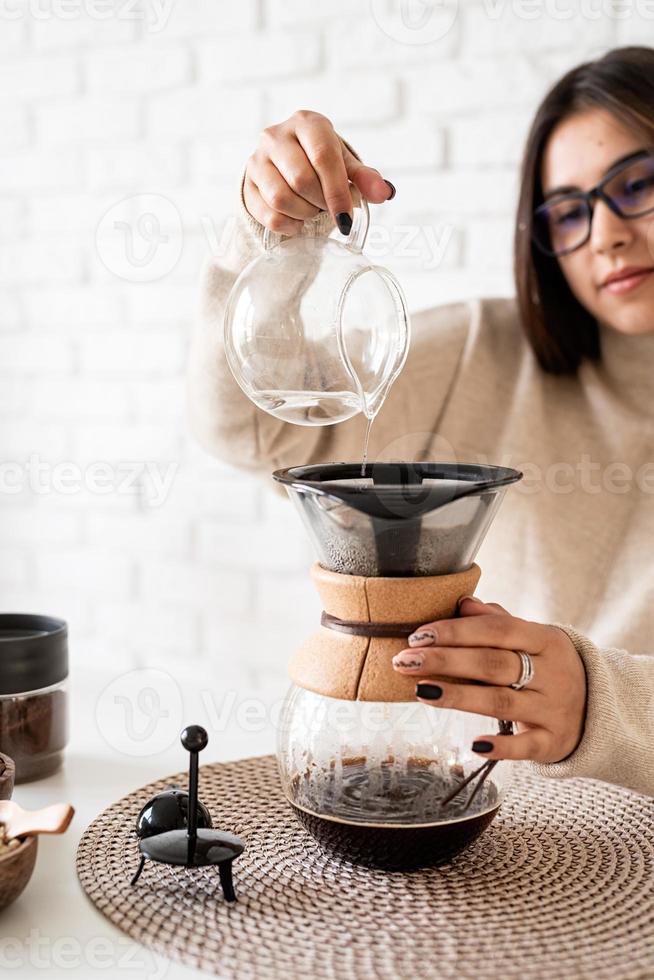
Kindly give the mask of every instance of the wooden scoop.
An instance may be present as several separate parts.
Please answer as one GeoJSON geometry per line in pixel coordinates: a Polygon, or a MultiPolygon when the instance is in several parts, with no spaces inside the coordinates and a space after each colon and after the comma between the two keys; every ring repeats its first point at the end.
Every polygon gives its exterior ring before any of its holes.
{"type": "Polygon", "coordinates": [[[0,801],[0,826],[0,840],[3,836],[7,841],[13,838],[36,835],[41,833],[50,834],[63,833],[68,827],[74,814],[74,808],[69,804],[60,803],[51,805],[41,809],[32,811],[25,810],[12,800],[0,801]]]}

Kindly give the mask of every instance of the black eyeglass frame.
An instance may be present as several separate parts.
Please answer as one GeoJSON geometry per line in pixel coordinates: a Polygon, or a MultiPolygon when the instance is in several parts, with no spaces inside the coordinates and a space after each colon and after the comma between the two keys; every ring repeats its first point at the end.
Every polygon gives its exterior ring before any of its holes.
{"type": "Polygon", "coordinates": [[[642,150],[616,165],[608,171],[596,186],[587,191],[575,191],[555,197],[542,203],[534,210],[532,218],[535,223],[540,212],[544,212],[553,201],[559,202],[568,200],[583,201],[588,213],[588,230],[584,239],[572,247],[558,251],[554,251],[545,247],[538,239],[532,223],[532,241],[541,252],[549,257],[557,258],[571,253],[582,247],[589,241],[592,231],[592,223],[596,201],[600,200],[615,214],[623,220],[629,220],[645,216],[654,212],[654,206],[641,212],[625,214],[611,197],[604,190],[605,185],[618,175],[638,161],[650,158],[654,161],[654,151],[642,150]]]}

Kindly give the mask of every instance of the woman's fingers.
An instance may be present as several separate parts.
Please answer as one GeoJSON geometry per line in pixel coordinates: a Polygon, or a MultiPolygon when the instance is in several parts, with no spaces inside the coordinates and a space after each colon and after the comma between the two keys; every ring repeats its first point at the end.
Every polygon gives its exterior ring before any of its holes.
{"type": "MultiPolygon", "coordinates": [[[[426,677],[437,676],[457,677],[480,681],[497,686],[506,686],[518,681],[521,674],[521,660],[516,652],[498,648],[474,647],[424,647],[406,649],[395,655],[391,661],[396,672],[426,677]]],[[[535,688],[535,676],[530,687],[535,688]]]]}
{"type": "Polygon", "coordinates": [[[345,145],[334,129],[330,120],[322,114],[308,110],[299,110],[282,123],[269,126],[262,131],[256,151],[248,161],[244,186],[245,205],[250,214],[271,230],[290,235],[296,234],[301,228],[301,222],[312,218],[320,211],[329,211],[343,234],[347,234],[351,228],[353,199],[362,196],[377,204],[394,196],[394,188],[373,168],[363,165],[345,145]]]}
{"type": "MultiPolygon", "coordinates": [[[[493,613],[507,616],[511,616],[502,606],[496,603],[485,603],[475,597],[469,596],[464,596],[457,602],[457,613],[459,617],[465,617],[487,615],[493,613]]],[[[437,628],[438,623],[426,623],[413,633],[409,638],[409,646],[430,646],[436,642],[437,628]]]]}
{"type": "Polygon", "coordinates": [[[298,196],[317,208],[323,211],[327,210],[327,204],[324,197],[320,181],[303,148],[298,141],[295,135],[291,134],[287,139],[272,144],[270,151],[270,159],[289,186],[298,196]]]}
{"type": "Polygon", "coordinates": [[[272,231],[291,236],[297,234],[301,229],[303,224],[301,220],[291,218],[281,213],[274,211],[265,203],[256,186],[248,176],[245,177],[243,189],[245,204],[248,211],[257,221],[272,231]]]}
{"type": "Polygon", "coordinates": [[[459,615],[464,616],[486,614],[493,610],[504,615],[510,615],[506,609],[497,603],[486,603],[473,597],[463,597],[459,602],[458,607],[459,615]]]}
{"type": "Polygon", "coordinates": [[[394,196],[394,191],[378,171],[361,163],[348,149],[343,143],[342,151],[348,178],[352,181],[366,200],[372,203],[381,203],[394,196]]]}
{"type": "Polygon", "coordinates": [[[421,681],[417,684],[416,693],[418,700],[435,707],[454,709],[500,719],[539,725],[546,723],[545,710],[545,700],[539,692],[528,689],[517,692],[507,687],[451,684],[437,679],[426,681],[421,681]]]}
{"type": "Polygon", "coordinates": [[[343,155],[341,142],[329,120],[311,112],[308,117],[299,113],[295,128],[297,139],[317,175],[328,210],[334,218],[341,213],[352,215],[353,205],[348,176],[343,155]]]}
{"type": "Polygon", "coordinates": [[[284,177],[273,163],[268,159],[255,155],[248,169],[248,176],[256,187],[266,206],[271,210],[295,219],[304,220],[314,218],[319,212],[320,208],[301,197],[291,188],[284,177]]]}
{"type": "Polygon", "coordinates": [[[558,761],[550,757],[552,753],[553,741],[551,733],[543,728],[533,728],[515,735],[480,735],[473,744],[473,750],[485,758],[500,760],[529,760],[541,762],[547,762],[558,761]],[[490,745],[490,750],[486,749],[490,745]]]}
{"type": "Polygon", "coordinates": [[[393,657],[393,669],[417,678],[416,698],[430,706],[464,711],[519,723],[519,733],[512,736],[497,735],[479,736],[471,748],[485,759],[528,759],[545,763],[556,763],[573,753],[583,737],[586,702],[586,681],[583,663],[574,645],[564,629],[512,617],[501,605],[476,602],[469,596],[459,601],[459,618],[425,623],[409,639],[409,647],[393,657]],[[521,673],[521,662],[515,651],[524,651],[532,656],[535,675],[526,689],[515,691],[511,687],[521,673]],[[470,684],[457,683],[456,678],[482,682],[470,684]]]}
{"type": "Polygon", "coordinates": [[[483,614],[471,616],[462,616],[456,619],[441,620],[423,625],[409,638],[409,647],[436,646],[456,646],[489,647],[511,650],[522,650],[531,654],[541,653],[551,638],[551,628],[501,613],[487,611],[483,614]]]}

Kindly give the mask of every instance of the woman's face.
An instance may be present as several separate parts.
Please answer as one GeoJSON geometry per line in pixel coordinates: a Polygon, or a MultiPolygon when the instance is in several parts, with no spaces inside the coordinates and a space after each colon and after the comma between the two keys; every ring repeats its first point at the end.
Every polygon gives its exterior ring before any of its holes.
{"type": "MultiPolygon", "coordinates": [[[[573,293],[583,306],[601,322],[623,333],[632,335],[654,333],[654,214],[626,220],[613,213],[602,200],[595,201],[590,239],[575,251],[558,259],[560,266],[573,293]],[[613,273],[628,268],[639,269],[643,272],[619,283],[607,284],[605,279],[613,273]]],[[[588,190],[596,185],[615,163],[630,154],[645,149],[641,141],[605,110],[593,109],[578,113],[562,121],[554,128],[545,147],[541,176],[544,193],[548,194],[558,188],[588,190]]]]}

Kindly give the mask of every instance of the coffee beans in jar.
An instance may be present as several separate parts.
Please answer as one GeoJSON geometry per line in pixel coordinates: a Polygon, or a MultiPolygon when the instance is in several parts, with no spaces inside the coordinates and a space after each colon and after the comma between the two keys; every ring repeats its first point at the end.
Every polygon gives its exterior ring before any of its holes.
{"type": "Polygon", "coordinates": [[[0,614],[0,750],[14,760],[16,770],[15,782],[20,783],[42,778],[55,772],[62,766],[64,749],[68,739],[68,660],[67,625],[63,620],[31,614],[0,614]]]}

